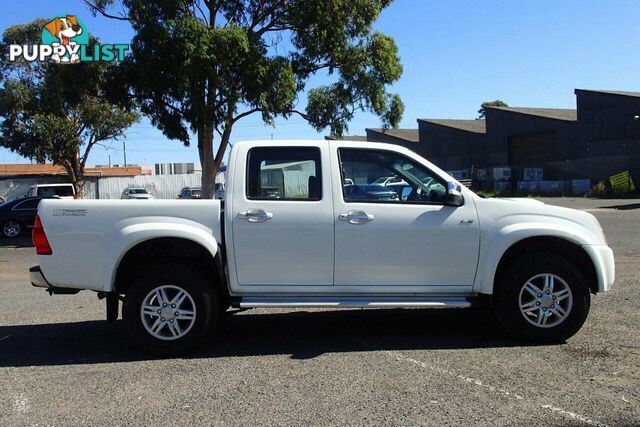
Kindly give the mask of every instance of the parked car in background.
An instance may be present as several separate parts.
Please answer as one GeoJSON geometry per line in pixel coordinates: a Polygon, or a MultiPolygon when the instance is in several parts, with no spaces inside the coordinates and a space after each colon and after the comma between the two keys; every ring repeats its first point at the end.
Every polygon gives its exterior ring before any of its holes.
{"type": "Polygon", "coordinates": [[[153,197],[145,188],[139,187],[131,187],[133,188],[128,188],[124,190],[122,194],[121,199],[153,199],[153,197]]]}
{"type": "Polygon", "coordinates": [[[25,197],[57,197],[63,199],[71,199],[75,198],[75,190],[72,183],[57,183],[55,184],[39,184],[31,186],[28,191],[25,197]]]}
{"type": "Polygon", "coordinates": [[[22,232],[33,227],[37,211],[38,205],[42,197],[28,197],[11,200],[0,205],[0,223],[3,236],[9,238],[15,238],[22,232]]]}
{"type": "Polygon", "coordinates": [[[403,180],[396,175],[391,175],[393,176],[384,176],[377,179],[370,184],[372,184],[388,186],[389,184],[398,183],[402,182],[403,180]]]}
{"type": "Polygon", "coordinates": [[[201,195],[202,191],[201,187],[184,187],[178,196],[179,199],[201,199],[201,195]]]}

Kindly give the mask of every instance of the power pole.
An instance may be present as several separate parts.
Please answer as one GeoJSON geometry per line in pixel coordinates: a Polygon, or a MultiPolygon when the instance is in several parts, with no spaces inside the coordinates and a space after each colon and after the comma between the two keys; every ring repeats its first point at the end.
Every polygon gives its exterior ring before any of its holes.
{"type": "Polygon", "coordinates": [[[127,141],[123,140],[123,144],[124,160],[124,164],[125,168],[127,166],[126,151],[126,142],[127,141]]]}

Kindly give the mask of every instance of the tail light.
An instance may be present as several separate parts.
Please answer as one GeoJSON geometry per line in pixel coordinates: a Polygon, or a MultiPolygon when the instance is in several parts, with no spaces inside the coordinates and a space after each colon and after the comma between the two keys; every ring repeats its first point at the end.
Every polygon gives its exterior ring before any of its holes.
{"type": "Polygon", "coordinates": [[[48,241],[46,234],[39,216],[36,215],[35,223],[32,234],[32,239],[38,255],[52,255],[52,249],[48,241]]]}

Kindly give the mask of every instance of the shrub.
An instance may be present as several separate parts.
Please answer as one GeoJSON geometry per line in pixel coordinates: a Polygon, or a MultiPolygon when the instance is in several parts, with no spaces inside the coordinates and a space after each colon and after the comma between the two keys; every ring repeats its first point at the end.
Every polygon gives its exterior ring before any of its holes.
{"type": "Polygon", "coordinates": [[[604,181],[599,181],[598,183],[593,186],[587,195],[587,197],[594,198],[599,198],[607,196],[608,193],[606,185],[604,181]]]}

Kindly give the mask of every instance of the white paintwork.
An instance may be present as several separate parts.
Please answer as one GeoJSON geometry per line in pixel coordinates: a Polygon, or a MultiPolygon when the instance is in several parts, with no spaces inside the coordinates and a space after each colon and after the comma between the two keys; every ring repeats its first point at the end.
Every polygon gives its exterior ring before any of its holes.
{"type": "MultiPolygon", "coordinates": [[[[333,182],[334,210],[338,215],[354,211],[364,212],[374,219],[362,224],[353,224],[347,221],[335,221],[335,286],[379,286],[392,285],[400,289],[408,286],[429,287],[429,292],[462,293],[471,293],[476,270],[480,235],[477,214],[473,197],[469,197],[463,206],[455,207],[438,204],[429,205],[423,204],[415,205],[366,202],[345,202],[342,196],[342,184],[338,178],[333,182]]],[[[403,148],[392,146],[394,152],[401,152],[437,174],[445,174],[434,165],[403,148]]],[[[354,146],[353,144],[337,141],[332,152],[333,175],[339,177],[337,148],[354,146]]],[[[372,147],[378,150],[387,148],[377,144],[372,147]]]]}
{"type": "MultiPolygon", "coordinates": [[[[322,178],[323,198],[319,201],[250,200],[245,196],[246,181],[245,164],[249,149],[258,145],[274,145],[272,144],[242,144],[232,152],[229,165],[236,172],[227,184],[227,195],[225,208],[228,242],[233,241],[233,245],[228,246],[228,254],[231,266],[236,274],[239,292],[244,287],[269,285],[302,286],[325,285],[330,287],[333,283],[333,251],[334,245],[332,196],[330,191],[331,185],[330,163],[328,146],[321,150],[322,178]],[[250,210],[261,210],[271,215],[271,218],[263,222],[253,222],[239,217],[239,213],[250,210]]],[[[306,147],[312,144],[299,144],[306,147]]]]}
{"type": "Polygon", "coordinates": [[[45,199],[39,205],[38,210],[48,239],[53,249],[53,255],[38,256],[38,262],[47,280],[54,286],[103,291],[111,291],[118,264],[127,251],[143,241],[163,237],[172,237],[188,239],[200,244],[215,256],[221,239],[220,222],[220,200],[180,200],[170,201],[150,200],[143,202],[124,200],[78,200],[68,201],[45,199]]]}
{"type": "Polygon", "coordinates": [[[224,214],[225,242],[222,241],[220,200],[150,200],[145,202],[94,200],[43,200],[39,206],[39,213],[54,255],[37,256],[44,275],[53,286],[104,291],[111,291],[119,262],[126,253],[137,244],[150,239],[168,237],[189,239],[201,245],[215,256],[221,244],[226,250],[228,286],[230,295],[256,298],[305,296],[309,298],[334,297],[365,297],[382,296],[404,298],[408,303],[417,296],[463,296],[492,293],[496,268],[505,251],[522,239],[537,236],[556,236],[582,246],[594,263],[600,292],[608,290],[615,279],[613,255],[594,216],[584,212],[547,205],[527,199],[482,199],[464,187],[460,190],[466,202],[460,207],[437,205],[401,205],[343,202],[337,154],[338,147],[353,147],[395,151],[413,159],[447,181],[456,181],[433,164],[402,147],[378,143],[334,141],[255,141],[236,143],[230,155],[224,214]],[[245,197],[245,166],[248,149],[258,146],[309,146],[321,149],[323,197],[318,203],[277,200],[253,201],[245,197]],[[349,224],[338,216],[349,211],[363,211],[375,218],[363,224],[349,224]],[[250,222],[240,213],[262,208],[270,217],[262,222],[250,222]]]}

